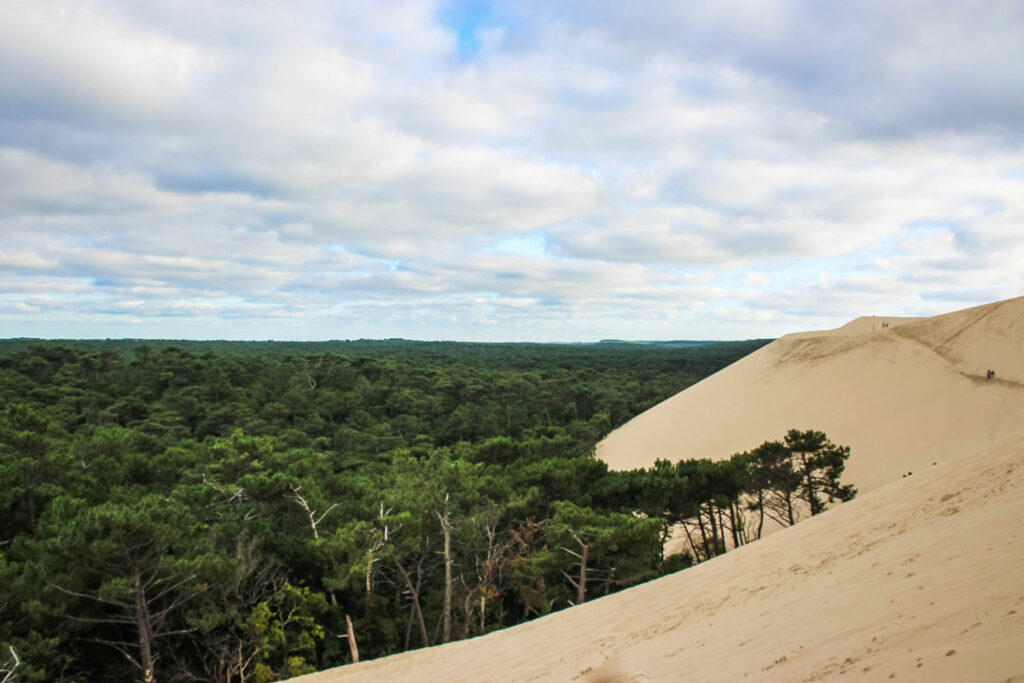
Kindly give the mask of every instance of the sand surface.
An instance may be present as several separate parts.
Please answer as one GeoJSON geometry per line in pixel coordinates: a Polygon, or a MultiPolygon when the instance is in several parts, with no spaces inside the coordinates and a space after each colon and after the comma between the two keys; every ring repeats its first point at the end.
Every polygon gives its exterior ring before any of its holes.
{"type": "Polygon", "coordinates": [[[844,481],[865,492],[912,472],[968,453],[987,443],[1018,433],[1024,425],[1024,297],[930,318],[918,319],[874,317],[860,318],[836,330],[794,334],[782,338],[646,412],[610,434],[597,448],[597,455],[615,469],[647,467],[660,458],[675,461],[686,458],[722,459],[771,439],[780,439],[790,428],[823,430],[834,442],[852,447],[844,481]],[[987,369],[997,370],[995,380],[986,380],[987,369]]]}
{"type": "Polygon", "coordinates": [[[921,320],[862,318],[831,332],[789,335],[653,409],[610,436],[599,452],[618,468],[645,466],[658,457],[722,457],[780,435],[790,427],[821,429],[853,449],[848,470],[862,492],[856,500],[691,569],[488,636],[301,677],[303,683],[346,681],[821,681],[1024,681],[1024,298],[921,320]],[[989,366],[998,372],[996,380],[984,379],[989,366]]]}

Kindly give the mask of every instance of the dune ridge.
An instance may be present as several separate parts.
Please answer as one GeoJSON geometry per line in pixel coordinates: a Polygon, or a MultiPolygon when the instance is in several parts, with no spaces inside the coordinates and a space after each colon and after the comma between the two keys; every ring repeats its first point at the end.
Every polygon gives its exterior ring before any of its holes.
{"type": "Polygon", "coordinates": [[[1024,681],[1024,429],[1024,297],[926,319],[860,318],[834,331],[787,335],[637,418],[604,441],[598,452],[619,469],[649,465],[656,457],[722,457],[780,435],[790,427],[824,429],[836,441],[853,447],[848,472],[862,492],[855,500],[690,569],[515,627],[477,638],[301,677],[303,683],[378,681],[872,681],[1024,681]],[[986,369],[996,369],[996,380],[985,379],[986,369]]]}

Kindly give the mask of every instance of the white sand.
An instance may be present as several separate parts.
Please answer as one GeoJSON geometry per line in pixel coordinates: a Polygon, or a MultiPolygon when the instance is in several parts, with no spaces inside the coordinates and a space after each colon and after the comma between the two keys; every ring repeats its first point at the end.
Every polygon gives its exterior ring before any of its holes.
{"type": "Polygon", "coordinates": [[[780,435],[790,427],[821,429],[853,450],[848,471],[863,493],[854,501],[686,571],[516,627],[474,639],[298,678],[304,683],[343,681],[818,681],[1024,681],[1024,371],[1024,298],[923,320],[893,320],[890,328],[880,328],[881,319],[862,318],[836,331],[787,336],[650,411],[611,435],[599,451],[618,467],[646,466],[657,457],[722,457],[780,435]],[[983,378],[989,366],[999,373],[993,382],[983,378]]]}

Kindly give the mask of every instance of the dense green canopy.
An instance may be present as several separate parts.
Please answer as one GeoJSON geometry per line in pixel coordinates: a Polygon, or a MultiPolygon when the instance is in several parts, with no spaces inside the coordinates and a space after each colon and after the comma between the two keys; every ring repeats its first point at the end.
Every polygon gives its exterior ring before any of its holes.
{"type": "MultiPolygon", "coordinates": [[[[661,462],[648,471],[614,473],[593,457],[593,445],[613,427],[760,346],[763,342],[692,345],[505,345],[393,342],[302,344],[74,342],[31,345],[19,340],[0,343],[0,619],[0,644],[19,653],[18,680],[271,680],[351,661],[345,618],[351,619],[363,659],[479,634],[632,585],[746,542],[744,492],[755,491],[774,501],[779,494],[771,462],[746,453],[722,462],[661,462]],[[665,559],[662,548],[670,526],[681,521],[693,535],[692,555],[665,559]]],[[[811,434],[784,446],[796,468],[790,493],[820,511],[823,496],[843,499],[853,493],[837,485],[846,452],[811,434]]]]}

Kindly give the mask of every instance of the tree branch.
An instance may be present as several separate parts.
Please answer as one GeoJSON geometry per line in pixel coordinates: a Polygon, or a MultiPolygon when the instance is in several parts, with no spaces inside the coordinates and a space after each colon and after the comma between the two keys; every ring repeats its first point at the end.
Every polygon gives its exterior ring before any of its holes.
{"type": "Polygon", "coordinates": [[[0,669],[0,673],[4,674],[4,678],[0,679],[0,683],[12,683],[15,679],[15,670],[17,669],[21,662],[13,646],[9,646],[12,661],[9,662],[10,666],[8,668],[8,663],[5,663],[6,668],[0,669]]]}
{"type": "Polygon", "coordinates": [[[73,615],[64,615],[67,619],[78,622],[83,623],[112,624],[125,625],[134,625],[135,623],[134,619],[124,618],[101,618],[97,617],[93,618],[89,617],[81,617],[73,615]]]}
{"type": "Polygon", "coordinates": [[[288,484],[293,494],[294,499],[306,513],[309,519],[313,535],[315,539],[319,538],[317,527],[323,520],[338,504],[333,504],[323,513],[317,517],[316,511],[311,509],[305,497],[300,494],[301,486],[296,486],[293,484],[288,484]]]}
{"type": "Polygon", "coordinates": [[[582,555],[575,552],[563,546],[561,549],[579,559],[582,561],[582,555]]]}
{"type": "Polygon", "coordinates": [[[117,650],[133,665],[141,671],[144,670],[142,666],[130,652],[128,648],[134,648],[135,645],[121,641],[114,641],[97,638],[92,638],[88,641],[112,647],[117,650]]]}
{"type": "Polygon", "coordinates": [[[129,610],[133,609],[133,605],[119,601],[104,599],[98,596],[69,590],[56,584],[48,584],[52,587],[66,594],[77,597],[89,599],[100,603],[120,607],[129,610]]]}
{"type": "Polygon", "coordinates": [[[188,582],[196,578],[196,575],[190,575],[184,577],[165,587],[159,592],[151,598],[151,602],[157,601],[170,592],[178,588],[188,582]]]}

